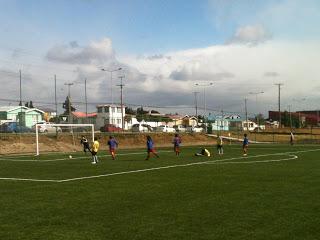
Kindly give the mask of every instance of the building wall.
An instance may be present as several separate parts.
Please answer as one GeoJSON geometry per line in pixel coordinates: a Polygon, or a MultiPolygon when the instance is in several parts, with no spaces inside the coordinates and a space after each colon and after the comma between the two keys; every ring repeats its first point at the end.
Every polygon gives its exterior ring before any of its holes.
{"type": "MultiPolygon", "coordinates": [[[[122,122],[121,107],[119,106],[98,106],[97,109],[97,118],[95,126],[98,129],[106,124],[113,124],[118,127],[122,127],[122,122]],[[101,109],[98,108],[101,107],[101,109]]],[[[125,107],[123,107],[123,117],[125,117],[125,107]]]]}

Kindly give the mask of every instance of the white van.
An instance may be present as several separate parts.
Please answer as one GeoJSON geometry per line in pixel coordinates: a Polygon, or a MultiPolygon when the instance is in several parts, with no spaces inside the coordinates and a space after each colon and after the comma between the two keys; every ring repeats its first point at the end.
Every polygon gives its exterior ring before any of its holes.
{"type": "Polygon", "coordinates": [[[149,125],[147,124],[143,124],[140,123],[132,125],[132,132],[152,132],[152,127],[149,125]]]}

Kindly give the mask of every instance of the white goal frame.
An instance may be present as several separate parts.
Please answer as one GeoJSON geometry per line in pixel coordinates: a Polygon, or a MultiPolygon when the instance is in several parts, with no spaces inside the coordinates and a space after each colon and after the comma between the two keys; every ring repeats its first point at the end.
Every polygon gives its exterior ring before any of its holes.
{"type": "MultiPolygon", "coordinates": [[[[91,127],[92,135],[92,143],[94,140],[94,124],[53,124],[55,123],[49,125],[52,127],[91,127]]],[[[35,125],[36,131],[36,156],[39,156],[39,133],[38,126],[40,126],[43,124],[37,124],[35,125]]]]}

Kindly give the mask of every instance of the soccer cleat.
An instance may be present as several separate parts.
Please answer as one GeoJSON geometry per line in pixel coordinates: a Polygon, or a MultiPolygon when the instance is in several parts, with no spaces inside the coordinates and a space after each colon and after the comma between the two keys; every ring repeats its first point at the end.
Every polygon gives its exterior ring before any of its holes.
{"type": "Polygon", "coordinates": [[[96,162],[91,162],[91,164],[96,164],[96,162]]]}

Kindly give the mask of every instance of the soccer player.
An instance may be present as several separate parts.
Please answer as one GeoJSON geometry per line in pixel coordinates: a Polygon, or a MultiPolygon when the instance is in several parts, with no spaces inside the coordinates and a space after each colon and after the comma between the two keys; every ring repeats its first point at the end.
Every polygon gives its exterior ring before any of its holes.
{"type": "Polygon", "coordinates": [[[98,159],[97,154],[99,149],[99,145],[100,145],[97,139],[97,137],[95,137],[94,140],[94,142],[93,142],[91,151],[92,155],[92,160],[93,160],[92,164],[95,164],[99,162],[98,159]]]}
{"type": "Polygon", "coordinates": [[[174,151],[177,157],[178,155],[179,157],[180,151],[180,145],[182,141],[181,142],[181,137],[177,134],[175,134],[175,136],[173,140],[174,150],[174,151]]]}
{"type": "Polygon", "coordinates": [[[247,156],[249,141],[247,135],[248,134],[244,134],[243,145],[243,156],[247,156]]]}
{"type": "Polygon", "coordinates": [[[204,148],[203,147],[199,153],[195,153],[195,156],[203,156],[210,157],[211,155],[210,151],[208,149],[204,148]]]}
{"type": "Polygon", "coordinates": [[[83,144],[83,150],[85,153],[86,155],[87,151],[87,149],[90,153],[90,149],[88,141],[85,137],[86,136],[82,136],[80,143],[82,146],[83,144]]]}
{"type": "Polygon", "coordinates": [[[147,138],[147,143],[146,141],[147,149],[147,156],[145,160],[149,160],[151,154],[152,152],[154,156],[155,155],[158,159],[159,157],[159,156],[156,152],[154,148],[154,144],[150,136],[149,135],[145,138],[147,138]]]}
{"type": "Polygon", "coordinates": [[[219,155],[223,155],[223,141],[222,136],[218,135],[217,140],[217,147],[218,153],[219,155]]]}
{"type": "Polygon", "coordinates": [[[111,155],[113,160],[115,160],[115,150],[118,146],[118,142],[116,140],[113,136],[110,136],[108,141],[107,143],[109,147],[109,151],[111,155]]]}

